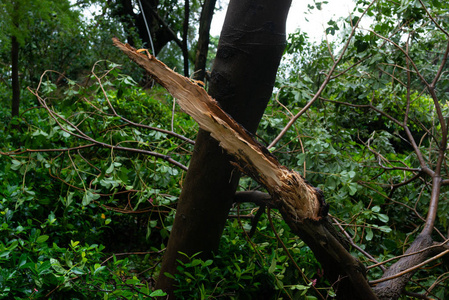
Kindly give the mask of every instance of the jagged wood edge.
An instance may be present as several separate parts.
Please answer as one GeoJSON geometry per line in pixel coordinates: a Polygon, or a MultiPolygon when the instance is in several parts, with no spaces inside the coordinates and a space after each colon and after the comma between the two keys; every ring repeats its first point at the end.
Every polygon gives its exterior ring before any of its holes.
{"type": "Polygon", "coordinates": [[[124,52],[128,57],[152,75],[154,79],[170,93],[176,99],[182,110],[191,116],[199,125],[203,129],[210,132],[211,136],[219,142],[221,147],[236,159],[241,170],[265,186],[268,192],[272,195],[275,206],[280,207],[289,212],[291,218],[299,222],[305,219],[319,220],[327,215],[327,209],[322,192],[311,185],[299,174],[281,165],[275,157],[262,145],[256,141],[250,133],[221,109],[217,101],[210,97],[204,89],[189,79],[173,71],[149,53],[141,53],[129,45],[121,43],[117,38],[113,38],[114,45],[124,52]]]}

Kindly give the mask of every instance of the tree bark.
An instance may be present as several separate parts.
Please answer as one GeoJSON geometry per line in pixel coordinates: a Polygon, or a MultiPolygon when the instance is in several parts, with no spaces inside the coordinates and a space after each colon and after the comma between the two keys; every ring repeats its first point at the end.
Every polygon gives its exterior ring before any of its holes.
{"type": "Polygon", "coordinates": [[[215,7],[216,0],[205,0],[202,9],[199,22],[199,36],[197,44],[195,56],[194,79],[197,80],[203,81],[205,77],[206,71],[206,66],[210,37],[210,29],[215,7]]]}
{"type": "MultiPolygon", "coordinates": [[[[285,45],[285,22],[291,0],[277,1],[264,0],[256,2],[252,1],[232,0],[229,5],[212,72],[209,92],[220,104],[224,110],[251,132],[255,132],[272,92],[276,74],[285,45]]],[[[219,243],[238,182],[240,174],[229,162],[229,157],[210,136],[207,132],[200,130],[196,142],[191,162],[183,186],[183,190],[179,200],[175,219],[156,288],[165,290],[169,294],[173,292],[173,281],[164,275],[165,271],[171,274],[176,273],[176,260],[181,258],[178,251],[191,255],[200,252],[204,259],[218,250],[219,243]]]]}
{"type": "Polygon", "coordinates": [[[12,36],[11,39],[11,68],[12,90],[12,116],[19,116],[20,96],[20,91],[19,68],[19,44],[16,36],[12,36]]]}

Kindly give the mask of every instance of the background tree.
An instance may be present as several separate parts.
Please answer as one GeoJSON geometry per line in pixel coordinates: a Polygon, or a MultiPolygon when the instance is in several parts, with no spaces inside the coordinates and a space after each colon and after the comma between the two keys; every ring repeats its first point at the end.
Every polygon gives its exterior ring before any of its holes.
{"type": "Polygon", "coordinates": [[[194,79],[197,80],[203,81],[205,77],[206,73],[206,67],[207,57],[210,41],[209,36],[210,28],[214,11],[216,0],[205,0],[202,7],[199,22],[199,35],[197,44],[196,49],[195,56],[194,79]]]}
{"type": "Polygon", "coordinates": [[[15,1],[2,1],[0,7],[3,17],[1,22],[4,29],[0,37],[10,48],[12,102],[12,115],[17,117],[19,113],[20,95],[21,90],[19,73],[20,69],[19,60],[20,47],[22,47],[28,42],[33,33],[34,24],[38,23],[42,24],[50,21],[57,16],[68,19],[76,16],[69,8],[69,1],[59,1],[56,5],[51,1],[24,1],[19,0],[15,1]]]}
{"type": "MultiPolygon", "coordinates": [[[[192,72],[189,67],[189,60],[195,65],[196,34],[200,42],[196,55],[202,59],[201,68],[205,71],[209,42],[209,31],[215,4],[208,1],[204,3],[206,9],[202,15],[201,33],[195,26],[202,5],[195,1],[183,2],[180,7],[176,1],[153,2],[149,1],[93,1],[61,2],[56,5],[44,1],[36,2],[6,1],[0,6],[6,17],[1,22],[3,30],[0,36],[2,43],[1,57],[3,65],[11,67],[11,90],[14,115],[18,115],[20,90],[29,85],[36,85],[45,69],[62,70],[61,73],[72,78],[82,77],[101,54],[112,59],[118,54],[110,46],[110,36],[121,37],[125,35],[131,44],[139,44],[151,48],[149,32],[152,36],[153,46],[157,54],[171,41],[175,41],[174,45],[168,45],[165,50],[166,56],[170,57],[171,67],[185,68],[185,74],[192,72]],[[81,18],[85,14],[89,17],[85,21],[81,18]],[[186,21],[182,24],[178,23],[179,18],[186,21]],[[18,83],[20,73],[22,82],[18,83]],[[98,8],[95,10],[89,9],[94,6],[98,8]],[[180,54],[184,59],[178,59],[180,54]]],[[[141,76],[133,65],[127,64],[135,79],[140,80],[141,76]]],[[[56,84],[64,84],[62,75],[50,74],[59,80],[56,84]]]]}
{"type": "MultiPolygon", "coordinates": [[[[183,63],[184,75],[189,76],[190,71],[189,66],[189,61],[195,61],[195,54],[191,51],[195,46],[195,37],[197,33],[197,29],[193,30],[193,24],[197,22],[198,18],[198,14],[200,14],[201,23],[198,40],[203,44],[208,43],[210,26],[216,1],[187,1],[179,1],[175,0],[169,1],[139,0],[137,1],[125,0],[121,0],[107,3],[113,16],[117,16],[122,23],[124,29],[128,34],[127,40],[129,44],[134,45],[136,44],[133,34],[134,29],[138,34],[139,40],[143,42],[146,48],[153,49],[156,57],[166,45],[171,42],[178,46],[183,58],[183,63]]],[[[197,48],[201,51],[201,57],[207,56],[208,47],[197,48]]]]}

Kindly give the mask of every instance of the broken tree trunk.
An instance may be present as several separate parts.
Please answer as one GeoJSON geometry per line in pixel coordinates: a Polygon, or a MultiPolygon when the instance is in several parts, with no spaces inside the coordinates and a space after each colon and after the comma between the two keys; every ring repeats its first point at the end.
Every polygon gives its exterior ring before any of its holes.
{"type": "Polygon", "coordinates": [[[247,174],[265,186],[276,203],[278,207],[286,207],[285,211],[289,213],[292,220],[299,221],[309,219],[318,221],[327,214],[321,192],[305,181],[301,175],[282,166],[272,154],[263,146],[253,139],[251,134],[222,110],[215,100],[211,98],[205,90],[187,78],[176,73],[149,53],[139,53],[129,45],[124,45],[114,38],[114,44],[149,73],[153,75],[156,81],[165,88],[177,99],[182,110],[194,118],[202,129],[210,133],[213,138],[219,141],[221,147],[234,157],[238,162],[237,166],[247,174]]]}
{"type": "Polygon", "coordinates": [[[205,90],[187,78],[176,73],[148,53],[139,53],[133,48],[114,39],[114,44],[139,65],[152,75],[156,81],[169,91],[176,98],[182,110],[192,116],[202,129],[209,132],[235,160],[235,165],[241,170],[265,186],[272,197],[273,207],[278,208],[287,223],[294,233],[299,235],[310,247],[325,270],[325,276],[333,283],[339,299],[377,299],[366,279],[364,266],[348,252],[348,246],[343,237],[337,233],[327,216],[328,207],[324,200],[322,192],[311,185],[299,174],[281,165],[273,155],[263,146],[256,141],[249,132],[222,110],[215,100],[210,97],[205,90]]]}

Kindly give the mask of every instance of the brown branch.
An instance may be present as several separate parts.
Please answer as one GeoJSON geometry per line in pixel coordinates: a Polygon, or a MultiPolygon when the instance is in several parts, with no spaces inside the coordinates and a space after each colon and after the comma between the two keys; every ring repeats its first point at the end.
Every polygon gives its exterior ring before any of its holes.
{"type": "Polygon", "coordinates": [[[440,196],[441,182],[442,180],[440,176],[434,176],[432,179],[432,187],[431,196],[430,200],[428,213],[426,219],[425,225],[422,234],[426,234],[429,235],[432,233],[437,215],[439,198],[440,196]]]}
{"type": "Polygon", "coordinates": [[[445,35],[449,37],[449,33],[439,25],[435,19],[430,13],[423,2],[421,1],[423,0],[419,0],[419,1],[423,8],[426,12],[429,17],[432,21],[445,35]]]}
{"type": "MultiPolygon", "coordinates": [[[[101,79],[113,69],[107,71],[105,75],[98,77],[95,71],[95,67],[97,64],[96,62],[93,67],[91,72],[98,82],[104,96],[109,107],[113,113],[108,115],[114,116],[119,118],[126,123],[136,127],[152,130],[164,133],[172,136],[182,140],[190,144],[194,145],[195,143],[194,141],[188,138],[176,133],[172,129],[171,131],[158,128],[134,122],[118,114],[115,109],[110,100],[108,95],[103,86],[101,79]]],[[[93,107],[101,113],[105,113],[104,111],[98,108],[92,103],[88,100],[84,98],[83,100],[93,107]]]]}
{"type": "Polygon", "coordinates": [[[258,191],[243,191],[235,193],[234,198],[234,202],[237,203],[241,203],[248,202],[253,203],[259,206],[263,206],[272,207],[274,208],[272,198],[268,193],[266,193],[258,191]]]}
{"type": "Polygon", "coordinates": [[[370,104],[352,104],[352,103],[333,100],[321,98],[323,101],[340,104],[352,107],[359,108],[367,108],[371,109],[385,117],[403,128],[406,133],[409,140],[418,158],[419,163],[420,161],[421,170],[419,170],[423,172],[430,176],[434,176],[435,172],[428,167],[424,158],[418,146],[415,141],[413,136],[408,126],[396,119],[390,115],[370,104]]]}
{"type": "Polygon", "coordinates": [[[88,145],[83,145],[74,147],[57,149],[27,149],[21,150],[19,149],[14,151],[8,152],[0,152],[1,155],[9,156],[14,155],[19,155],[24,153],[41,152],[65,152],[69,151],[76,150],[93,147],[98,145],[94,144],[86,144],[88,145]]]}
{"type": "MultiPolygon", "coordinates": [[[[417,75],[427,88],[434,102],[434,106],[436,110],[441,127],[442,137],[441,146],[446,147],[447,137],[447,128],[444,116],[440,105],[438,101],[438,98],[435,92],[435,87],[433,83],[429,84],[420,72],[414,61],[410,57],[406,50],[405,50],[392,40],[381,35],[372,30],[367,30],[371,33],[382,39],[387,41],[403,53],[407,60],[412,65],[415,70],[417,75]]],[[[444,65],[447,59],[447,53],[445,61],[444,59],[442,65],[444,65]]],[[[449,49],[449,42],[448,47],[446,53],[449,49]]]]}
{"type": "MultiPolygon", "coordinates": [[[[382,271],[384,271],[386,270],[384,266],[378,263],[376,259],[370,254],[364,250],[356,244],[355,244],[353,240],[349,235],[344,229],[336,218],[332,217],[333,220],[337,225],[349,241],[354,248],[355,248],[370,260],[377,263],[376,264],[377,266],[378,264],[382,271]]],[[[376,265],[372,265],[367,268],[368,269],[372,267],[376,265]]]]}
{"type": "Polygon", "coordinates": [[[182,51],[184,63],[184,75],[189,78],[189,63],[188,42],[188,34],[189,24],[190,4],[190,0],[185,0],[184,3],[184,17],[183,26],[182,39],[183,37],[182,44],[182,51]]]}
{"type": "Polygon", "coordinates": [[[181,49],[183,49],[183,45],[181,40],[179,39],[177,35],[171,28],[167,23],[158,13],[151,5],[148,5],[146,1],[142,1],[142,4],[145,5],[146,8],[149,9],[152,14],[160,23],[167,31],[170,35],[171,37],[180,48],[181,49]]]}
{"type": "Polygon", "coordinates": [[[345,105],[350,107],[361,108],[367,108],[371,109],[385,117],[398,125],[402,127],[403,125],[403,123],[396,119],[392,116],[381,110],[377,108],[371,104],[354,104],[347,102],[332,100],[320,97],[322,100],[327,102],[345,105]]]}
{"type": "Polygon", "coordinates": [[[433,261],[449,253],[449,250],[446,250],[441,253],[429,259],[425,260],[425,261],[405,270],[394,275],[376,280],[370,281],[370,284],[374,285],[383,282],[391,280],[402,276],[416,270],[432,261],[433,261]]]}
{"type": "MultiPolygon", "coordinates": [[[[435,245],[430,246],[426,248],[422,249],[418,251],[409,253],[394,257],[367,267],[367,269],[370,269],[379,266],[383,265],[391,261],[396,260],[401,258],[410,256],[422,253],[431,249],[440,248],[444,247],[445,244],[449,242],[449,240],[447,240],[443,242],[435,245]]],[[[447,250],[443,250],[443,252],[445,251],[447,250]]]]}

